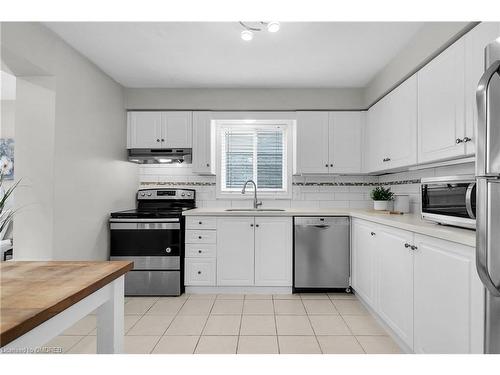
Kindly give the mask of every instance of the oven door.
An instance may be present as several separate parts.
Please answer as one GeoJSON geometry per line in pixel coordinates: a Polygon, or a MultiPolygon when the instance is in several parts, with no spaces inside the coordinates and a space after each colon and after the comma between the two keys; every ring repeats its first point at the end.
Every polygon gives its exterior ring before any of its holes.
{"type": "Polygon", "coordinates": [[[454,225],[469,228],[475,228],[476,204],[476,184],[474,180],[455,177],[457,178],[443,178],[432,180],[423,180],[421,187],[421,210],[423,218],[438,222],[443,224],[454,225]]]}
{"type": "Polygon", "coordinates": [[[173,218],[169,219],[163,219],[154,221],[122,219],[110,219],[110,257],[172,257],[181,255],[181,247],[182,237],[180,218],[173,218]]]}

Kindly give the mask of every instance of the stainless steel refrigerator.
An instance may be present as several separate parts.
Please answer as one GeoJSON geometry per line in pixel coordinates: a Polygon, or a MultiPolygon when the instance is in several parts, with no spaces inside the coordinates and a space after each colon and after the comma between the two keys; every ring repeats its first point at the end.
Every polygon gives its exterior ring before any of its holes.
{"type": "Polygon", "coordinates": [[[476,218],[477,224],[476,247],[476,262],[478,274],[486,289],[485,312],[485,353],[500,353],[500,38],[487,46],[485,52],[485,72],[480,81],[476,92],[478,118],[476,160],[477,194],[476,218]]]}

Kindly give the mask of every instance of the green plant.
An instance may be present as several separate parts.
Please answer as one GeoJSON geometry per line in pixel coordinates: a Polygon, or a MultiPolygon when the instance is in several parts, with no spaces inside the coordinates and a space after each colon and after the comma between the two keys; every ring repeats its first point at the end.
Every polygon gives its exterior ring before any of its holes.
{"type": "MultiPolygon", "coordinates": [[[[10,224],[14,215],[14,210],[8,209],[9,210],[4,210],[8,199],[18,185],[19,181],[8,188],[0,197],[0,233],[2,233],[4,229],[10,224]]],[[[0,169],[0,192],[3,191],[2,187],[4,179],[3,169],[0,169]]]]}
{"type": "Polygon", "coordinates": [[[393,200],[394,196],[394,192],[391,192],[390,188],[385,189],[384,187],[380,186],[377,187],[371,191],[371,198],[376,201],[386,201],[393,200]]]}

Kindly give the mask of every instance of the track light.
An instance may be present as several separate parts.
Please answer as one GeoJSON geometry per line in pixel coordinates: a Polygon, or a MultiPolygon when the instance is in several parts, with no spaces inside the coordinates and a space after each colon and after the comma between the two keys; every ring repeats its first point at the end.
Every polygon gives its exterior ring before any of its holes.
{"type": "Polygon", "coordinates": [[[279,31],[280,27],[280,23],[276,21],[272,21],[267,24],[267,28],[268,32],[272,32],[273,33],[279,31]]]}
{"type": "Polygon", "coordinates": [[[251,41],[253,38],[253,32],[249,30],[243,30],[241,33],[241,39],[243,39],[245,41],[251,41]]]}

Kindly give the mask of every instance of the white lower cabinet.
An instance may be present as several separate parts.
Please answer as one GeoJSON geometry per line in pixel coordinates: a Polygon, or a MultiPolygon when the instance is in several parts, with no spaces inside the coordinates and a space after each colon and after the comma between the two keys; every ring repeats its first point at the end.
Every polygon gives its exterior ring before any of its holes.
{"type": "Polygon", "coordinates": [[[255,221],[254,217],[221,217],[217,219],[217,284],[220,286],[249,286],[254,285],[254,229],[255,221]]]}
{"type": "Polygon", "coordinates": [[[376,304],[379,314],[389,327],[400,337],[403,342],[411,348],[413,343],[413,255],[410,247],[413,241],[413,233],[382,226],[376,230],[376,249],[375,253],[378,265],[376,272],[377,299],[376,304]]]}
{"type": "Polygon", "coordinates": [[[410,350],[417,353],[483,353],[483,341],[484,290],[475,270],[475,255],[474,248],[358,219],[353,219],[352,224],[352,286],[361,299],[368,304],[371,308],[410,350]]]}
{"type": "Polygon", "coordinates": [[[357,294],[365,301],[371,305],[375,304],[374,294],[375,290],[374,274],[375,268],[375,240],[374,242],[375,226],[371,223],[354,219],[351,226],[351,232],[352,243],[351,247],[352,257],[351,283],[357,294]]]}
{"type": "Polygon", "coordinates": [[[416,247],[414,259],[414,307],[414,351],[418,353],[482,353],[483,347],[483,328],[484,290],[476,272],[475,263],[474,249],[466,246],[421,235],[415,235],[415,243],[416,247]]]}
{"type": "Polygon", "coordinates": [[[255,285],[260,286],[288,286],[292,285],[292,217],[255,217],[255,285]]]}
{"type": "Polygon", "coordinates": [[[216,266],[216,262],[215,258],[185,258],[185,285],[192,286],[211,286],[215,284],[216,266]]]}

